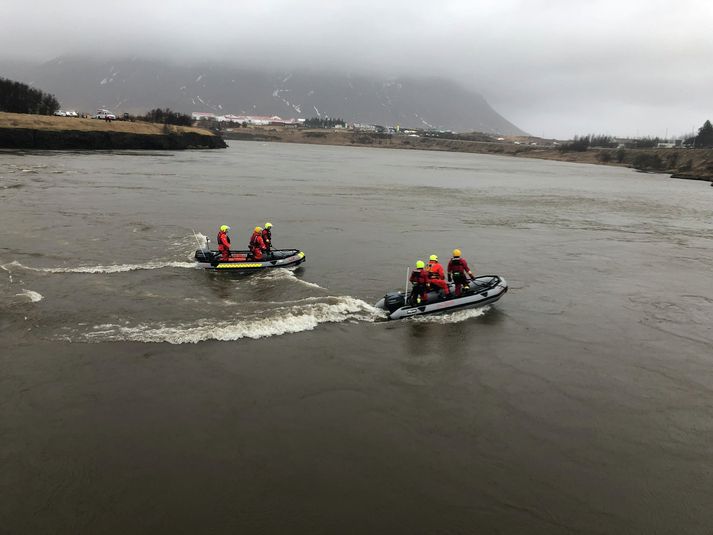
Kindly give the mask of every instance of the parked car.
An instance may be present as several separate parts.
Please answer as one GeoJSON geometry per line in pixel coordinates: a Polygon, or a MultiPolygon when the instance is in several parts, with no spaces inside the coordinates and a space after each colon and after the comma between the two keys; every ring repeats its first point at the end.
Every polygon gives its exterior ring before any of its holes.
{"type": "Polygon", "coordinates": [[[69,110],[65,112],[65,116],[70,117],[77,117],[79,116],[77,112],[74,110],[69,110]]]}
{"type": "Polygon", "coordinates": [[[62,116],[62,117],[66,116],[66,112],[62,110],[56,110],[53,115],[58,116],[62,116]]]}
{"type": "Polygon", "coordinates": [[[108,110],[104,109],[98,109],[94,117],[96,119],[113,120],[117,119],[116,118],[115,114],[114,114],[108,110]]]}

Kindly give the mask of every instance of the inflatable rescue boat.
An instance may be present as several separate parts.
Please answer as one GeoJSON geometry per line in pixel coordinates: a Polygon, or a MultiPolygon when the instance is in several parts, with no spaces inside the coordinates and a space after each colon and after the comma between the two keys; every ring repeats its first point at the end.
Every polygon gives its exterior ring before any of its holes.
{"type": "Polygon", "coordinates": [[[441,296],[438,291],[433,290],[428,293],[426,300],[422,301],[416,296],[408,303],[409,296],[402,291],[388,293],[376,303],[375,307],[386,310],[389,319],[401,319],[420,315],[449,312],[462,309],[481,307],[499,300],[508,290],[507,282],[502,278],[496,275],[480,276],[469,282],[468,286],[464,286],[459,297],[455,297],[455,284],[449,283],[450,296],[446,297],[441,296]]]}
{"type": "Polygon", "coordinates": [[[194,260],[207,270],[216,271],[228,271],[246,273],[256,272],[273,268],[292,268],[300,265],[306,260],[305,253],[297,249],[283,249],[273,250],[263,255],[261,259],[255,259],[246,251],[231,251],[230,257],[224,261],[220,252],[205,248],[196,250],[194,260]]]}

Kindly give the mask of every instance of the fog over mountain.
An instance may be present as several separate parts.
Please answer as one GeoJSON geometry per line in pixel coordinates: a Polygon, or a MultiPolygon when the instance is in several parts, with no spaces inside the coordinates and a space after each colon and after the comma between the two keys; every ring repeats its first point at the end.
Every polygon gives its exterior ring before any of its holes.
{"type": "Polygon", "coordinates": [[[59,59],[40,64],[7,64],[4,69],[7,75],[54,93],[65,109],[75,109],[89,113],[103,106],[115,112],[141,113],[156,107],[167,107],[186,113],[199,111],[226,114],[280,115],[284,118],[338,117],[350,122],[470,131],[515,135],[524,134],[521,130],[494,111],[481,96],[446,79],[408,77],[389,79],[374,76],[308,71],[276,71],[254,68],[237,68],[229,65],[206,62],[185,66],[166,61],[151,61],[138,59],[103,61],[72,57],[59,59]]]}
{"type": "Polygon", "coordinates": [[[322,0],[263,0],[259,2],[163,0],[110,2],[99,0],[32,1],[4,0],[1,11],[0,59],[46,62],[61,56],[93,56],[103,61],[134,56],[148,60],[172,61],[183,66],[221,64],[262,72],[350,74],[383,81],[440,78],[483,96],[496,110],[519,127],[534,134],[563,137],[590,132],[651,135],[688,132],[713,116],[710,94],[713,80],[709,51],[713,50],[713,4],[707,0],[645,0],[573,2],[569,0],[388,0],[326,2],[322,0]]]}

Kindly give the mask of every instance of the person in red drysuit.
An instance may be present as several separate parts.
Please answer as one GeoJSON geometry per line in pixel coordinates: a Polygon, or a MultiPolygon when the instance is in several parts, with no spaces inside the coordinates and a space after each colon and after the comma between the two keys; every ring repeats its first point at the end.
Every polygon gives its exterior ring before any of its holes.
{"type": "Polygon", "coordinates": [[[443,267],[438,261],[438,256],[434,254],[430,256],[428,265],[426,269],[427,269],[429,276],[429,283],[443,291],[444,296],[448,297],[450,293],[448,285],[445,279],[445,273],[443,267]]]}
{"type": "Polygon", "coordinates": [[[472,280],[475,278],[469,267],[467,261],[461,257],[461,251],[458,249],[453,249],[453,257],[449,262],[447,270],[448,282],[455,282],[455,296],[458,297],[461,295],[461,291],[464,284],[467,285],[468,277],[472,280]]]}
{"type": "Polygon", "coordinates": [[[264,228],[262,231],[262,238],[265,245],[266,252],[269,252],[272,248],[271,235],[271,231],[272,225],[270,222],[266,222],[264,228]]]}
{"type": "Polygon", "coordinates": [[[230,245],[231,244],[230,237],[226,234],[230,229],[230,227],[226,225],[222,225],[219,230],[217,237],[218,249],[221,254],[221,260],[226,261],[230,258],[230,245]]]}
{"type": "Polygon", "coordinates": [[[429,277],[428,273],[425,269],[425,265],[423,261],[419,260],[416,263],[416,268],[411,273],[409,280],[412,284],[412,289],[407,301],[411,305],[415,305],[427,302],[427,294],[429,286],[429,277]]]}
{"type": "Polygon", "coordinates": [[[262,237],[262,227],[255,227],[252,235],[250,239],[249,246],[250,252],[254,260],[260,260],[263,258],[263,254],[266,249],[266,247],[262,237]]]}

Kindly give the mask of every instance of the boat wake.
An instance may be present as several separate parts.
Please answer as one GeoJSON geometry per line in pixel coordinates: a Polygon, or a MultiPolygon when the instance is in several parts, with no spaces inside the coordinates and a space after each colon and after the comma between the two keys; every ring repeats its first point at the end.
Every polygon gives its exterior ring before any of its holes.
{"type": "Polygon", "coordinates": [[[233,341],[245,338],[256,339],[313,330],[320,324],[329,323],[375,321],[383,316],[383,312],[361,300],[348,296],[344,297],[327,297],[319,302],[311,302],[275,309],[265,313],[245,318],[236,317],[232,321],[209,319],[173,324],[160,323],[131,325],[105,324],[95,326],[83,336],[84,341],[96,342],[115,341],[125,341],[180,344],[195,343],[211,340],[226,341],[233,341]]]}
{"type": "Polygon", "coordinates": [[[28,299],[33,303],[41,301],[43,297],[40,293],[30,290],[26,289],[19,293],[15,295],[19,297],[24,297],[28,299]]]}
{"type": "Polygon", "coordinates": [[[156,261],[139,264],[126,264],[106,265],[88,266],[58,267],[38,268],[24,265],[17,261],[1,266],[6,270],[10,266],[30,271],[50,273],[73,273],[96,274],[107,274],[143,270],[150,270],[168,268],[188,268],[193,269],[197,268],[196,262],[174,261],[156,261]]]}
{"type": "Polygon", "coordinates": [[[480,308],[468,309],[436,315],[419,316],[412,318],[413,321],[425,323],[448,324],[458,323],[485,315],[490,308],[488,305],[480,308]]]}
{"type": "Polygon", "coordinates": [[[309,282],[297,277],[293,270],[286,268],[275,268],[251,278],[250,283],[253,286],[261,285],[266,281],[285,281],[294,282],[306,287],[323,290],[327,289],[315,283],[309,282]]]}

